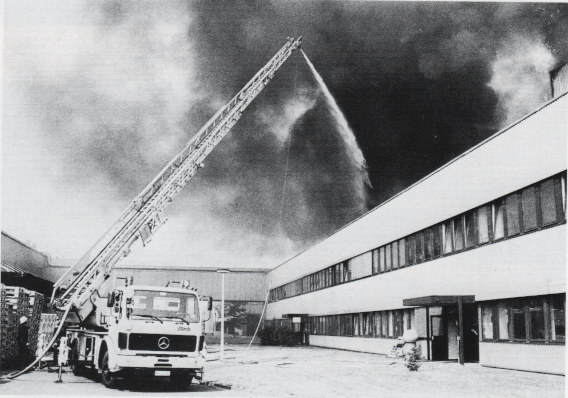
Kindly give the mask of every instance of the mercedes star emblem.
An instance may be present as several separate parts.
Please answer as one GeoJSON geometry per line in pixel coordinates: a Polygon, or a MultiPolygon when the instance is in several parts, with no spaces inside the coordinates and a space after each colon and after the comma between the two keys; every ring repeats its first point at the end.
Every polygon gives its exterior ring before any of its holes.
{"type": "Polygon", "coordinates": [[[158,347],[163,350],[167,349],[170,346],[170,342],[168,338],[166,337],[161,337],[158,341],[158,347]]]}

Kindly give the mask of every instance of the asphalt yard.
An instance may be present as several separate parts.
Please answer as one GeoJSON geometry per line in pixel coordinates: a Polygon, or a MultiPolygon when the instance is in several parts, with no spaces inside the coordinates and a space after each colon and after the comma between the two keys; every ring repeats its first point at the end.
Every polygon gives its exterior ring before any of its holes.
{"type": "Polygon", "coordinates": [[[220,360],[219,346],[208,346],[209,354],[205,369],[205,383],[195,383],[186,389],[172,386],[167,378],[142,380],[126,383],[116,390],[109,390],[92,378],[74,376],[70,371],[62,375],[63,383],[55,383],[58,374],[42,370],[28,373],[14,380],[0,379],[0,395],[121,396],[163,396],[167,395],[237,397],[259,396],[270,397],[298,396],[303,397],[513,397],[565,397],[565,378],[561,376],[488,368],[475,364],[460,365],[454,362],[424,362],[418,372],[410,372],[404,365],[404,361],[378,355],[310,347],[267,347],[253,346],[247,351],[245,345],[230,345],[226,347],[224,361],[220,360]]]}

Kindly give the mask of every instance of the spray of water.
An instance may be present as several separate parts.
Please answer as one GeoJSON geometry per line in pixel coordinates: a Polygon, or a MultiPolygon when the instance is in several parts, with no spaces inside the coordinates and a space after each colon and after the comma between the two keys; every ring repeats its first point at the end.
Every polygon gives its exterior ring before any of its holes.
{"type": "Polygon", "coordinates": [[[371,186],[368,174],[366,161],[362,152],[358,145],[355,136],[346,119],[328,88],[322,78],[304,52],[301,50],[303,55],[311,70],[323,93],[331,112],[331,114],[336,124],[337,130],[345,143],[348,151],[349,156],[355,166],[360,172],[364,182],[367,186],[371,186]]]}

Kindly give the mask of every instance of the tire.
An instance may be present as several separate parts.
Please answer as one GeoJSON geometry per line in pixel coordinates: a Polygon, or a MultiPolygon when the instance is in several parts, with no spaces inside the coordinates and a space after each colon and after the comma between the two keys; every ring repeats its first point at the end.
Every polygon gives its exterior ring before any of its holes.
{"type": "Polygon", "coordinates": [[[82,374],[82,366],[77,363],[79,359],[78,348],[78,343],[76,339],[72,344],[71,347],[71,352],[70,359],[72,371],[73,375],[77,376],[81,376],[82,374]]]}
{"type": "Polygon", "coordinates": [[[102,383],[108,388],[116,388],[118,383],[117,379],[109,369],[109,354],[107,350],[104,355],[103,357],[101,369],[102,369],[101,380],[102,378],[102,383]]]}

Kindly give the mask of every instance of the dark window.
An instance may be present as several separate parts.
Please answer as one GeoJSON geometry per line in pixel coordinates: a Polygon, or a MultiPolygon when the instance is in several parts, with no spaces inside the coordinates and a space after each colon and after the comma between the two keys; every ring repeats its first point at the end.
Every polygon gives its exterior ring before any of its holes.
{"type": "Polygon", "coordinates": [[[416,254],[416,263],[418,263],[424,261],[424,251],[423,234],[422,232],[418,232],[418,233],[413,236],[415,236],[416,254]]]}
{"type": "Polygon", "coordinates": [[[529,301],[530,323],[530,340],[545,340],[545,325],[543,303],[543,298],[535,298],[530,300],[529,301]]]}
{"type": "Polygon", "coordinates": [[[391,246],[390,244],[386,246],[385,251],[385,256],[386,260],[385,263],[385,267],[386,271],[390,271],[392,268],[392,257],[391,246]]]}
{"type": "Polygon", "coordinates": [[[522,190],[522,203],[523,221],[524,231],[531,230],[537,228],[536,202],[535,187],[530,187],[522,190]]]}
{"type": "Polygon", "coordinates": [[[565,295],[555,295],[551,297],[550,315],[551,327],[551,341],[565,342],[565,295]]]}
{"type": "Polygon", "coordinates": [[[542,213],[543,225],[546,225],[554,223],[557,221],[557,216],[556,203],[554,191],[554,183],[552,179],[542,182],[540,186],[541,202],[542,213]]]}
{"type": "Polygon", "coordinates": [[[454,219],[454,247],[455,251],[458,251],[463,250],[464,246],[464,221],[463,216],[459,216],[455,218],[454,219]]]}
{"type": "Polygon", "coordinates": [[[481,244],[489,242],[490,236],[489,238],[490,224],[490,208],[487,206],[483,206],[477,209],[477,218],[478,234],[478,238],[479,244],[481,244]]]}
{"type": "Polygon", "coordinates": [[[512,327],[512,338],[519,340],[526,340],[525,309],[524,301],[518,299],[512,301],[511,305],[512,327]]]}
{"type": "Polygon", "coordinates": [[[429,228],[424,231],[424,256],[425,260],[430,260],[433,256],[433,242],[432,229],[429,228]]]}
{"type": "Polygon", "coordinates": [[[433,228],[433,256],[436,257],[440,256],[442,253],[443,245],[442,247],[443,238],[442,231],[443,229],[441,223],[433,228]]]}
{"type": "Polygon", "coordinates": [[[506,197],[506,208],[507,230],[507,235],[512,236],[518,234],[520,231],[520,225],[518,195],[515,193],[506,197]]]}
{"type": "Polygon", "coordinates": [[[406,241],[407,249],[407,265],[411,265],[415,263],[415,237],[414,235],[407,237],[407,243],[406,241]]]}
{"type": "Polygon", "coordinates": [[[475,228],[475,212],[469,212],[465,214],[465,222],[466,244],[466,248],[471,248],[477,244],[475,228]]]}
{"type": "Polygon", "coordinates": [[[397,338],[403,335],[403,322],[402,311],[398,310],[395,311],[393,311],[393,327],[394,335],[393,337],[397,338]]]}
{"type": "Polygon", "coordinates": [[[448,254],[453,252],[453,220],[450,220],[444,223],[444,240],[443,244],[444,250],[444,254],[448,254]]]}

